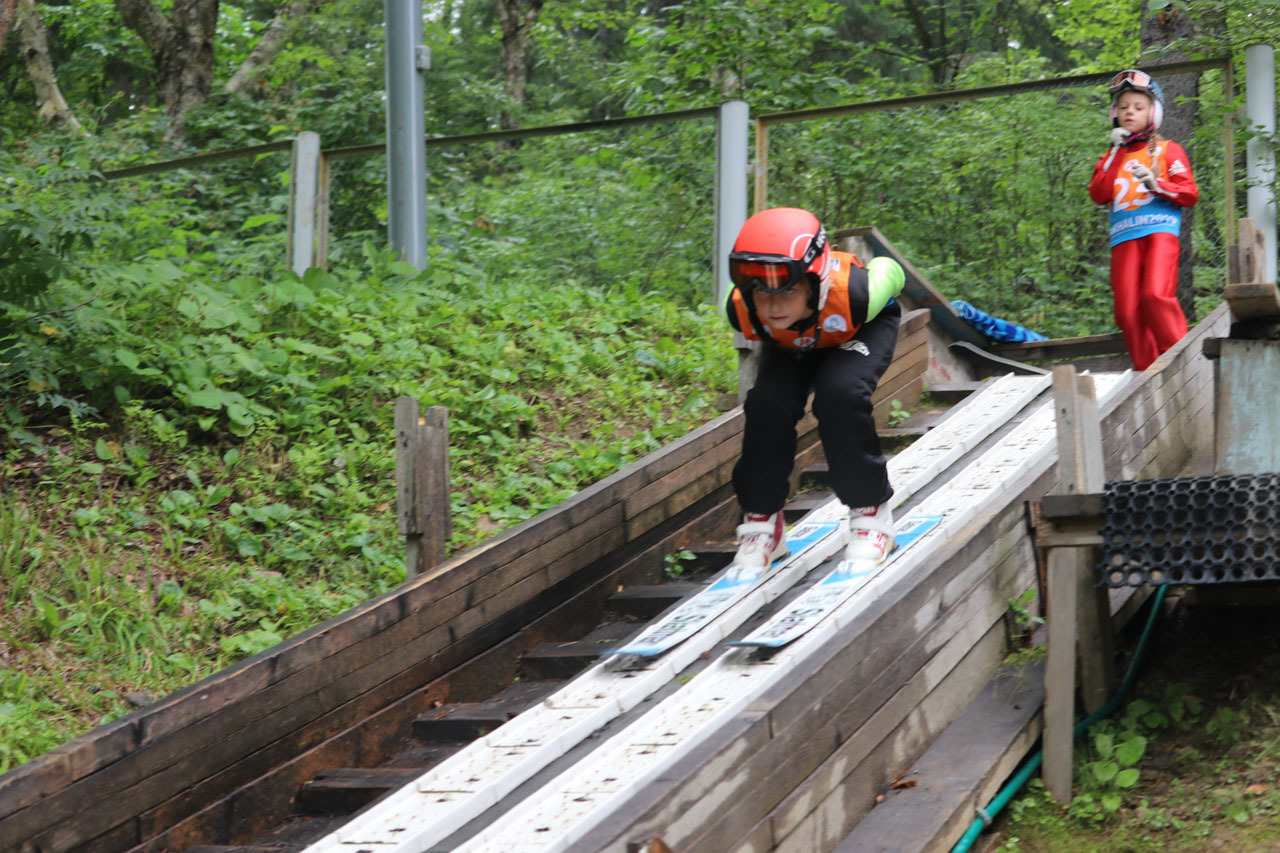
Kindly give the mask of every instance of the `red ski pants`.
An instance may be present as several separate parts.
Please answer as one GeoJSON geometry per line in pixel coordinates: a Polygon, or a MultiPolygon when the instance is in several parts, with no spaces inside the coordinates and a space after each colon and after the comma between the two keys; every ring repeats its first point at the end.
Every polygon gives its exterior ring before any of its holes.
{"type": "Polygon", "coordinates": [[[1155,233],[1116,244],[1111,251],[1111,281],[1114,303],[1114,319],[1121,331],[1135,369],[1144,370],[1161,355],[1188,332],[1187,321],[1176,296],[1177,275],[1180,252],[1178,235],[1166,233],[1155,233]]]}

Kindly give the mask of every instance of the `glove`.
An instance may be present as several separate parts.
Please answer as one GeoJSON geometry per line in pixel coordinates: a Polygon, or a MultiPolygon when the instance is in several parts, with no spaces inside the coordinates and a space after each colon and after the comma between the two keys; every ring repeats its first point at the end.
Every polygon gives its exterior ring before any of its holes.
{"type": "Polygon", "coordinates": [[[1132,176],[1147,187],[1149,191],[1155,193],[1158,189],[1158,183],[1154,172],[1147,166],[1140,164],[1135,164],[1132,170],[1132,176]]]}
{"type": "Polygon", "coordinates": [[[1123,144],[1132,134],[1125,129],[1120,127],[1114,127],[1109,134],[1109,139],[1111,146],[1115,147],[1123,144]]]}

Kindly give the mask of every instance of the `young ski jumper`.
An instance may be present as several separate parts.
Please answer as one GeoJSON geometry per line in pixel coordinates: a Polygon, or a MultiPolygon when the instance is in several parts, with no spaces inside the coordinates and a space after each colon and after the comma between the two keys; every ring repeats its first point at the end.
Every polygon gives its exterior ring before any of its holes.
{"type": "Polygon", "coordinates": [[[741,455],[733,471],[733,486],[746,517],[738,530],[739,548],[734,565],[766,567],[786,552],[782,508],[787,498],[797,443],[796,424],[803,416],[810,393],[835,495],[850,509],[848,557],[883,560],[892,548],[894,527],[888,503],[892,490],[873,417],[871,396],[893,356],[901,311],[894,299],[903,287],[904,271],[892,258],[875,258],[865,265],[851,253],[830,250],[824,227],[811,212],[796,208],[773,208],[755,214],[742,226],[730,256],[730,276],[734,286],[726,306],[730,324],[750,340],[763,342],[758,375],[744,403],[745,425],[741,455]]]}
{"type": "Polygon", "coordinates": [[[1164,97],[1158,84],[1146,73],[1132,68],[1117,74],[1110,84],[1112,128],[1109,133],[1110,149],[1097,160],[1089,187],[1090,196],[1097,204],[1110,204],[1111,275],[1114,315],[1135,368],[1142,371],[1188,332],[1187,322],[1176,295],[1182,208],[1193,206],[1198,201],[1198,191],[1185,150],[1177,143],[1156,135],[1164,115],[1164,97]]]}

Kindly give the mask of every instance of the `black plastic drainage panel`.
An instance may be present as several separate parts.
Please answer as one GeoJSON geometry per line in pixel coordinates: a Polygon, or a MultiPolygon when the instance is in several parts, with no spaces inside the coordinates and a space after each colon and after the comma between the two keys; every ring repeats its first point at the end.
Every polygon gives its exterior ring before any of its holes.
{"type": "Polygon", "coordinates": [[[1099,551],[1100,586],[1117,587],[1156,584],[1196,585],[1280,579],[1280,473],[1107,482],[1104,493],[1102,541],[1099,551]]]}

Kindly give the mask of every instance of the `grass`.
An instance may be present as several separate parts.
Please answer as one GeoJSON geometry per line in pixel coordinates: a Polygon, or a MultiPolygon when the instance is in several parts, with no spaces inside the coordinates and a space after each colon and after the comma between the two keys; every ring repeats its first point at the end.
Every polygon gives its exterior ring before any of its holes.
{"type": "MultiPolygon", "coordinates": [[[[91,376],[113,375],[119,405],[48,412],[28,404],[0,457],[0,773],[392,588],[404,580],[403,544],[396,527],[393,401],[401,393],[450,409],[452,552],[458,552],[545,509],[721,413],[713,403],[734,381],[732,342],[719,310],[684,306],[634,291],[586,295],[577,285],[508,286],[498,301],[491,289],[454,287],[444,300],[413,270],[347,281],[310,277],[311,311],[303,318],[265,296],[257,301],[267,322],[207,330],[159,321],[174,299],[190,299],[191,286],[146,277],[149,308],[105,292],[93,310],[145,312],[155,336],[121,341],[118,324],[105,324],[97,342],[91,315],[58,334],[40,353],[100,354],[91,376]],[[172,373],[193,374],[204,358],[225,358],[209,391],[256,385],[252,410],[208,394],[191,403],[172,373]],[[196,339],[204,351],[178,354],[196,339]],[[126,344],[137,357],[118,359],[126,344]],[[292,329],[293,340],[268,329],[292,329]]],[[[63,391],[74,385],[76,360],[48,370],[63,391]]]]}

